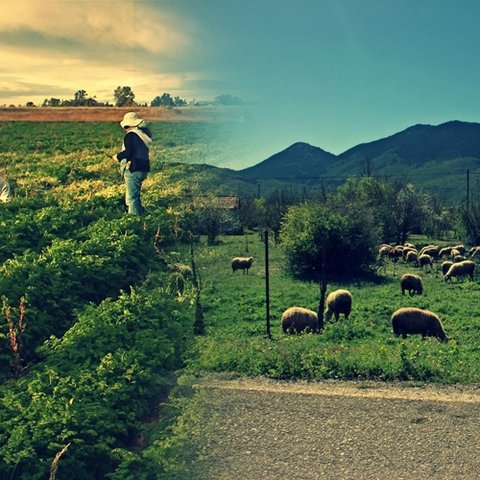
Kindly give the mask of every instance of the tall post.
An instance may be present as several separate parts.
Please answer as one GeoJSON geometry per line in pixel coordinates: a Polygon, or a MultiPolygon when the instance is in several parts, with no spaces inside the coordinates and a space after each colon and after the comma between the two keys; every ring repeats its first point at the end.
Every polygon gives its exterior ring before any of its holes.
{"type": "Polygon", "coordinates": [[[466,180],[467,178],[466,193],[466,206],[467,212],[469,212],[470,196],[470,173],[469,169],[467,169],[467,173],[466,180]]]}
{"type": "Polygon", "coordinates": [[[327,287],[326,264],[326,250],[325,245],[322,249],[321,271],[320,284],[320,292],[319,305],[317,314],[318,318],[317,330],[319,334],[324,328],[324,319],[325,299],[327,287]]]}
{"type": "Polygon", "coordinates": [[[270,302],[269,279],[269,247],[268,228],[265,228],[264,234],[265,252],[265,293],[266,315],[266,336],[271,340],[270,317],[270,302]]]}

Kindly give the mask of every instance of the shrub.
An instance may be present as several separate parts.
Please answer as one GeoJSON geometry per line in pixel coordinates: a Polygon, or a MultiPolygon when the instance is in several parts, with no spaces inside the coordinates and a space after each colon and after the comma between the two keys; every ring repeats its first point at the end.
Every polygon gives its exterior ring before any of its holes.
{"type": "Polygon", "coordinates": [[[300,205],[294,206],[289,209],[282,225],[281,240],[284,247],[289,269],[293,275],[303,278],[318,278],[321,270],[323,248],[326,253],[326,270],[328,279],[336,279],[351,275],[365,274],[369,269],[375,258],[375,253],[378,242],[377,231],[366,211],[351,210],[341,213],[335,208],[316,203],[307,203],[300,205]]]}

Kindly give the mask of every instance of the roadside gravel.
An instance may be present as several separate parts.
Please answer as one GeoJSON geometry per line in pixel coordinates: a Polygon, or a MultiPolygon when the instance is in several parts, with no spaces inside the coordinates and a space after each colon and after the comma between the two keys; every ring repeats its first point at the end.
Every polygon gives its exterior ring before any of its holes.
{"type": "Polygon", "coordinates": [[[199,457],[194,467],[194,478],[209,480],[331,479],[408,480],[436,479],[475,480],[480,479],[480,389],[473,387],[445,387],[398,385],[368,382],[279,382],[262,379],[224,380],[210,379],[195,386],[200,390],[205,414],[202,420],[203,438],[199,457]]]}

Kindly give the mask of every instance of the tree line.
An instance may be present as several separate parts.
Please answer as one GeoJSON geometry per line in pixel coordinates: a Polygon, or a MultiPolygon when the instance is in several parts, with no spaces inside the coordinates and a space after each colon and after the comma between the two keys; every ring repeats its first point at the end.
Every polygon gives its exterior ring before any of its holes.
{"type": "MultiPolygon", "coordinates": [[[[172,107],[180,107],[188,105],[200,105],[194,99],[191,103],[179,96],[173,96],[169,93],[165,92],[161,95],[157,95],[151,100],[149,105],[146,103],[139,103],[135,101],[135,94],[130,86],[117,86],[113,93],[114,100],[113,104],[98,101],[95,96],[88,95],[87,91],[83,89],[76,91],[72,99],[62,99],[53,97],[49,98],[45,98],[41,105],[43,107],[78,107],[90,107],[113,106],[117,107],[136,106],[148,106],[155,107],[159,106],[172,107]]],[[[244,103],[241,98],[227,94],[223,94],[215,97],[211,103],[218,105],[240,105],[244,103]]],[[[31,101],[26,103],[26,107],[36,107],[35,103],[31,101]]]]}

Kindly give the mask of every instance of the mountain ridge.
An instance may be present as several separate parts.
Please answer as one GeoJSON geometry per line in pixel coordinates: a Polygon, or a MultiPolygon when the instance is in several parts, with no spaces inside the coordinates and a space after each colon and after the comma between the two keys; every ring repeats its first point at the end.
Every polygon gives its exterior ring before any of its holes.
{"type": "Polygon", "coordinates": [[[435,162],[441,163],[463,158],[467,159],[480,167],[480,123],[452,120],[438,125],[416,124],[392,135],[369,142],[359,144],[337,155],[333,154],[304,142],[297,142],[253,166],[237,171],[241,176],[249,179],[290,178],[324,176],[354,175],[363,174],[367,171],[378,174],[397,174],[435,162]]]}

